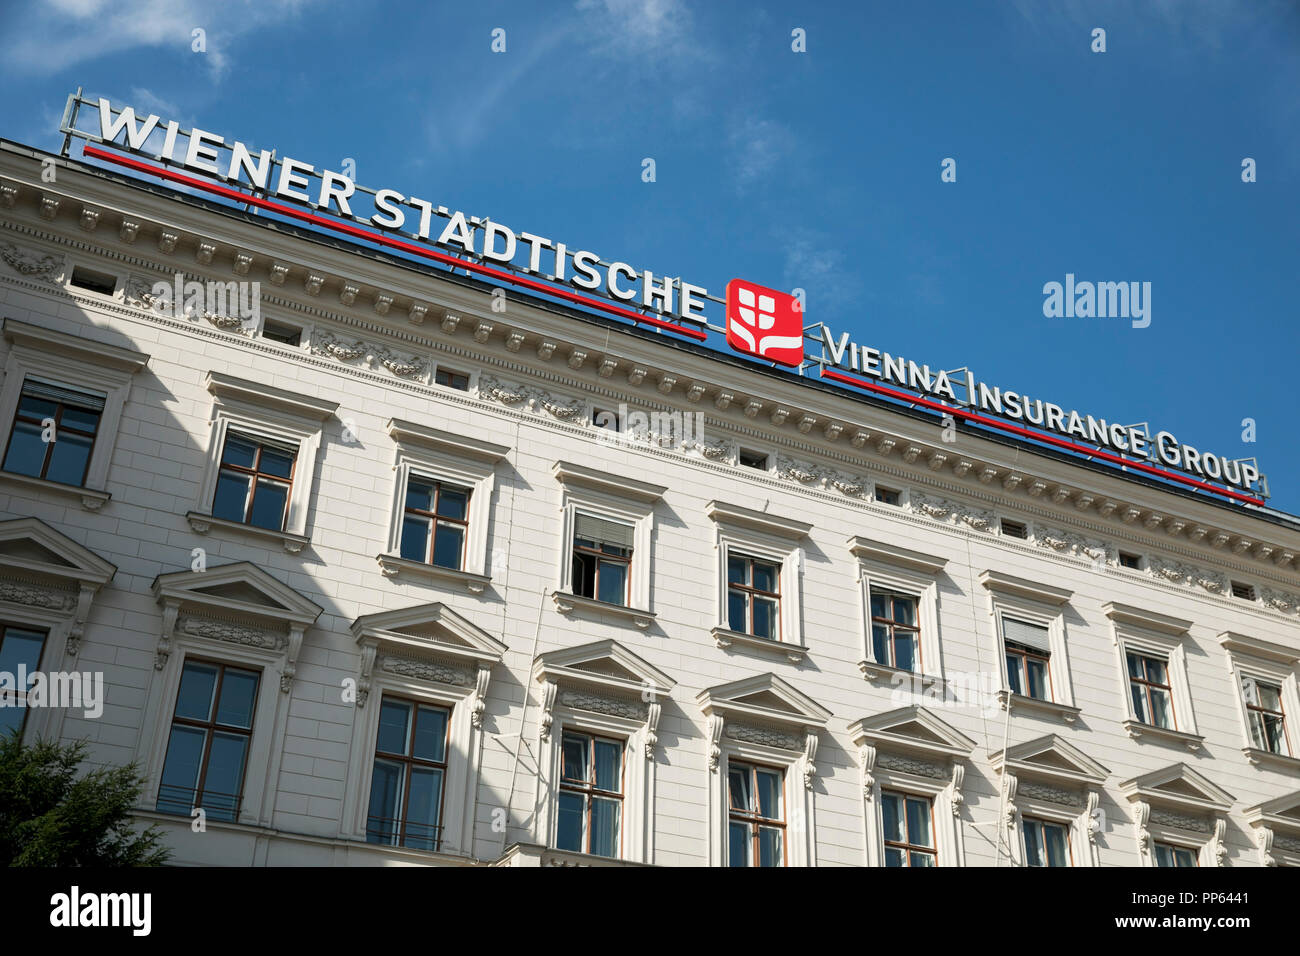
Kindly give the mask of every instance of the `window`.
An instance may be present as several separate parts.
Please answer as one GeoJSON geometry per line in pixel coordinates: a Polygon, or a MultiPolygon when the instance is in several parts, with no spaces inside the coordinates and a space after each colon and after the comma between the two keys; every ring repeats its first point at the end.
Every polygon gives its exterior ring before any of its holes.
{"type": "Polygon", "coordinates": [[[164,813],[189,814],[193,808],[203,808],[209,817],[233,822],[239,815],[260,673],[200,660],[187,660],[183,667],[158,795],[157,809],[164,813]]]}
{"type": "Polygon", "coordinates": [[[98,510],[110,497],[105,488],[117,433],[134,374],[146,366],[150,357],[143,353],[9,319],[3,319],[3,336],[9,346],[0,393],[0,448],[5,456],[0,464],[0,479],[10,485],[41,483],[41,489],[75,495],[87,510],[98,510]],[[53,420],[49,443],[44,440],[48,420],[53,420]],[[94,383],[94,390],[80,387],[80,383],[94,383]]]}
{"type": "Polygon", "coordinates": [[[1071,865],[1071,853],[1068,829],[1065,825],[1032,818],[1023,818],[1023,828],[1026,865],[1032,867],[1066,867],[1071,865]]]}
{"type": "Polygon", "coordinates": [[[1175,729],[1172,702],[1172,687],[1170,682],[1167,661],[1129,651],[1127,661],[1131,695],[1135,717],[1138,721],[1165,729],[1175,729]]]}
{"type": "Polygon", "coordinates": [[[621,840],[624,763],[624,747],[621,741],[566,731],[563,735],[561,751],[561,776],[558,803],[556,848],[615,858],[621,857],[621,840]]]}
{"type": "Polygon", "coordinates": [[[1231,581],[1231,593],[1234,598],[1250,601],[1255,601],[1255,590],[1252,585],[1237,581],[1231,581]]]}
{"type": "Polygon", "coordinates": [[[932,867],[937,865],[937,852],[935,846],[931,799],[892,791],[881,791],[882,820],[884,833],[884,858],[886,867],[932,867]]]}
{"type": "Polygon", "coordinates": [[[575,515],[572,563],[573,594],[614,605],[628,606],[629,598],[630,570],[633,552],[634,526],[579,512],[575,515]]]}
{"type": "Polygon", "coordinates": [[[876,501],[883,504],[896,506],[900,504],[901,498],[901,494],[898,490],[878,485],[875,488],[874,497],[876,501]]]}
{"type": "Polygon", "coordinates": [[[210,371],[204,383],[214,399],[207,463],[199,490],[196,510],[186,513],[187,520],[196,533],[205,534],[216,528],[279,542],[289,553],[299,553],[308,544],[307,523],[313,477],[325,421],[335,415],[337,403],[210,371]]]}
{"type": "Polygon", "coordinates": [[[729,816],[728,831],[728,865],[734,867],[776,867],[785,865],[785,829],[783,800],[784,770],[732,762],[728,766],[729,816]]]}
{"type": "Polygon", "coordinates": [[[470,379],[468,374],[456,371],[439,366],[435,373],[435,384],[462,391],[468,391],[470,379]]]}
{"type": "Polygon", "coordinates": [[[285,323],[266,320],[263,325],[261,334],[263,338],[283,344],[296,347],[301,344],[303,331],[301,328],[285,323]]]}
{"type": "Polygon", "coordinates": [[[24,382],[3,463],[5,471],[79,487],[85,482],[106,399],[105,395],[28,377],[24,382]]]}
{"type": "Polygon", "coordinates": [[[1046,627],[1004,616],[1002,620],[1003,638],[1007,668],[1008,686],[1012,693],[1040,700],[1053,700],[1050,670],[1050,631],[1046,627]]]}
{"type": "Polygon", "coordinates": [[[1004,536],[1010,537],[1023,540],[1028,538],[1028,532],[1027,527],[1024,523],[1006,519],[1002,519],[1000,523],[1001,531],[1004,536]]]}
{"type": "Polygon", "coordinates": [[[731,552],[728,556],[728,626],[733,631],[772,640],[781,640],[780,613],[780,564],[731,552]]]}
{"type": "Polygon", "coordinates": [[[922,673],[920,637],[917,608],[917,598],[873,589],[871,593],[871,628],[874,654],[876,663],[916,673],[922,673]]]}
{"type": "Polygon", "coordinates": [[[1282,686],[1259,681],[1249,675],[1242,679],[1242,692],[1247,711],[1251,738],[1255,748],[1269,753],[1287,755],[1288,751],[1282,700],[1282,686]]]}
{"type": "Polygon", "coordinates": [[[283,445],[235,432],[228,432],[225,439],[211,516],[274,531],[283,530],[292,486],[297,449],[287,444],[283,445]]]}
{"type": "Polygon", "coordinates": [[[592,408],[592,424],[596,427],[614,433],[623,432],[623,423],[618,413],[606,409],[592,408]]]}
{"type": "Polygon", "coordinates": [[[457,570],[462,569],[468,529],[468,512],[471,494],[470,489],[448,485],[412,474],[407,482],[400,548],[400,557],[457,570]]]}
{"type": "Polygon", "coordinates": [[[0,674],[10,674],[16,689],[0,691],[0,736],[16,730],[21,734],[27,713],[26,701],[27,687],[16,688],[20,671],[29,675],[38,670],[46,636],[44,632],[24,627],[7,625],[0,628],[0,674]]]}
{"type": "Polygon", "coordinates": [[[385,696],[381,702],[366,831],[366,842],[426,850],[438,850],[441,838],[441,817],[447,762],[447,747],[450,713],[448,709],[385,696]]]}
{"type": "Polygon", "coordinates": [[[738,462],[740,466],[766,471],[769,467],[769,454],[741,448],[738,455],[738,462]]]}
{"type": "Polygon", "coordinates": [[[1157,842],[1155,846],[1156,866],[1161,867],[1198,867],[1198,852],[1192,848],[1157,842]]]}
{"type": "Polygon", "coordinates": [[[105,295],[111,295],[116,291],[117,277],[111,274],[100,272],[79,266],[74,266],[70,279],[69,284],[75,287],[105,295]]]}
{"type": "Polygon", "coordinates": [[[1121,551],[1118,554],[1118,560],[1121,567],[1133,569],[1140,569],[1141,565],[1141,557],[1138,555],[1121,551]]]}

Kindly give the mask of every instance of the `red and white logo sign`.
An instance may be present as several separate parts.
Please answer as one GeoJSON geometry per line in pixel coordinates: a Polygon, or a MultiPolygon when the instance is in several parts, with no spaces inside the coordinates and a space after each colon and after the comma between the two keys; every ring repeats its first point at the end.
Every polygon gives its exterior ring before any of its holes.
{"type": "Polygon", "coordinates": [[[727,284],[726,307],[726,336],[728,344],[735,350],[787,366],[797,367],[803,362],[803,314],[797,299],[788,294],[739,279],[733,279],[727,284]]]}

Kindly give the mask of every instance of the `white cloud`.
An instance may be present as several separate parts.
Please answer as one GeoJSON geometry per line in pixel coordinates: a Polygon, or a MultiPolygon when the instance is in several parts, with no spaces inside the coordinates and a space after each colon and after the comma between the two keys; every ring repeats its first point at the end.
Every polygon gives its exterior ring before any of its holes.
{"type": "Polygon", "coordinates": [[[130,92],[129,104],[137,108],[137,112],[143,110],[157,114],[166,119],[175,119],[180,111],[173,102],[157,96],[150,89],[139,87],[133,87],[130,92]]]}
{"type": "Polygon", "coordinates": [[[728,138],[733,181],[737,191],[744,192],[769,175],[791,151],[791,131],[773,120],[750,116],[732,125],[728,138]]]}
{"type": "Polygon", "coordinates": [[[581,28],[596,50],[612,55],[643,57],[649,54],[660,56],[667,54],[690,55],[698,51],[695,40],[692,14],[682,0],[578,0],[576,8],[582,16],[581,28]]]}
{"type": "Polygon", "coordinates": [[[47,76],[111,54],[168,49],[184,55],[203,56],[209,72],[217,79],[231,66],[227,51],[236,37],[290,17],[314,0],[233,0],[216,8],[199,0],[50,0],[44,3],[38,0],[22,12],[9,14],[1,71],[36,76],[47,76]],[[206,30],[206,53],[191,52],[192,33],[196,28],[206,30]]]}

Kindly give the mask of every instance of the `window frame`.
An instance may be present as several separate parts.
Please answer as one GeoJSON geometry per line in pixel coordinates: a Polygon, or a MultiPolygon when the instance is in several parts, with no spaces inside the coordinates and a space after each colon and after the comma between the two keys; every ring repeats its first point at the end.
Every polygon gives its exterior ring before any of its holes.
{"type": "Polygon", "coordinates": [[[595,514],[585,506],[575,506],[573,519],[574,533],[570,548],[570,585],[574,596],[614,607],[630,608],[632,596],[632,567],[637,554],[635,545],[636,524],[614,519],[599,514],[595,514]],[[599,548],[592,548],[579,544],[583,539],[578,536],[577,525],[582,517],[595,518],[632,528],[633,546],[625,548],[626,554],[609,553],[599,548]],[[599,597],[601,590],[601,569],[606,564],[612,564],[623,568],[623,603],[608,602],[599,597]],[[578,594],[577,578],[571,565],[584,557],[594,565],[592,573],[592,594],[578,594]]]}
{"type": "MultiPolygon", "coordinates": [[[[371,787],[374,780],[374,767],[381,759],[401,763],[403,767],[403,785],[400,803],[401,817],[392,821],[400,824],[396,837],[398,842],[369,841],[371,820],[378,819],[370,812],[374,795],[368,791],[366,802],[366,842],[373,846],[377,846],[440,852],[443,836],[449,773],[448,766],[452,749],[451,731],[452,719],[452,707],[420,701],[402,694],[384,691],[374,703],[380,712],[386,700],[407,705],[410,709],[410,723],[408,727],[406,747],[413,743],[421,708],[442,711],[445,715],[443,749],[443,760],[439,762],[404,754],[379,750],[378,732],[371,752],[371,787]],[[410,788],[414,770],[416,766],[437,769],[443,773],[439,793],[439,803],[432,851],[425,847],[407,847],[407,837],[410,788]]],[[[377,818],[385,821],[391,818],[377,818]]]]}
{"type": "MultiPolygon", "coordinates": [[[[287,447],[260,437],[247,434],[239,430],[232,431],[228,429],[225,433],[219,458],[217,481],[218,490],[224,473],[233,472],[244,476],[248,483],[242,517],[238,523],[265,530],[282,531],[288,518],[294,483],[299,463],[299,450],[297,446],[287,447]],[[279,528],[270,529],[252,523],[251,518],[259,485],[264,477],[270,484],[286,486],[287,490],[279,528]],[[225,461],[226,449],[232,438],[257,445],[253,466],[249,468],[225,461]],[[260,471],[263,452],[268,448],[292,454],[288,477],[260,471]]],[[[213,510],[215,511],[216,503],[214,492],[213,510]]],[[[223,520],[232,521],[237,519],[226,518],[223,520]]]]}
{"type": "Polygon", "coordinates": [[[946,558],[905,549],[895,545],[862,537],[848,539],[849,549],[857,560],[857,581],[859,588],[862,658],[857,665],[867,681],[888,681],[897,689],[901,675],[910,675],[912,696],[925,699],[923,690],[944,681],[944,667],[939,606],[939,578],[946,564],[946,558]],[[920,670],[903,670],[890,663],[877,661],[874,648],[872,596],[879,592],[909,598],[916,602],[917,656],[920,670]]]}
{"type": "Polygon", "coordinates": [[[879,817],[882,863],[887,859],[889,849],[902,849],[906,860],[906,868],[912,868],[911,853],[916,852],[933,857],[933,866],[937,868],[939,864],[938,832],[935,824],[934,795],[923,795],[892,787],[882,787],[879,798],[880,812],[879,817]],[[930,828],[933,846],[925,847],[910,842],[910,830],[906,816],[907,800],[922,801],[926,806],[930,820],[930,828]],[[908,842],[900,843],[889,840],[884,830],[884,801],[890,797],[902,798],[903,804],[903,823],[908,832],[908,842]]]}
{"type": "Polygon", "coordinates": [[[6,318],[0,331],[10,346],[4,367],[4,381],[0,391],[0,447],[8,451],[23,387],[28,377],[105,395],[105,402],[83,480],[79,487],[0,470],[0,481],[78,496],[86,510],[97,510],[112,497],[106,491],[109,470],[134,376],[148,364],[150,356],[144,353],[6,318]]]}
{"type": "Polygon", "coordinates": [[[1249,762],[1292,772],[1300,771],[1300,733],[1289,718],[1300,713],[1300,652],[1287,646],[1226,630],[1217,637],[1225,652],[1228,673],[1238,704],[1242,733],[1241,751],[1249,762]],[[1279,688],[1287,753],[1279,754],[1257,747],[1251,729],[1251,709],[1245,699],[1243,683],[1247,678],[1279,688]]]}
{"type": "MultiPolygon", "coordinates": [[[[1030,826],[1038,826],[1043,833],[1047,827],[1056,827],[1061,829],[1064,834],[1066,853],[1065,867],[1074,867],[1074,837],[1072,821],[1055,820],[1036,814],[1022,814],[1021,821],[1022,858],[1026,867],[1035,867],[1029,860],[1029,854],[1027,833],[1030,826]]],[[[1044,839],[1041,843],[1046,856],[1047,845],[1044,839]]],[[[1049,869],[1052,863],[1046,862],[1042,866],[1049,869]]]]}
{"type": "Polygon", "coordinates": [[[982,573],[979,578],[988,593],[988,608],[1000,681],[999,701],[1004,709],[1018,707],[1053,715],[1067,723],[1074,723],[1081,712],[1074,695],[1069,648],[1069,634],[1064,619],[1074,595],[1071,591],[989,570],[982,573]],[[1005,623],[1007,619],[1047,629],[1049,652],[1046,657],[1050,698],[1043,699],[1012,691],[1007,661],[1008,652],[1005,623]]]}
{"type": "MultiPolygon", "coordinates": [[[[2,650],[6,634],[10,629],[23,630],[41,635],[41,646],[35,665],[30,673],[42,670],[42,663],[50,653],[52,630],[50,626],[41,626],[31,623],[20,622],[15,618],[21,615],[15,615],[7,611],[0,611],[0,650],[2,650]]],[[[28,693],[26,689],[10,691],[0,689],[0,698],[6,698],[12,693],[14,702],[4,704],[6,709],[20,708],[19,701],[23,701],[21,708],[23,712],[17,729],[20,740],[25,739],[31,711],[25,703],[28,693]]],[[[57,709],[47,707],[40,710],[57,709]]]]}
{"type": "Polygon", "coordinates": [[[1123,700],[1123,727],[1130,737],[1149,736],[1185,745],[1189,750],[1199,751],[1204,741],[1197,728],[1195,708],[1191,697],[1186,648],[1191,622],[1135,607],[1108,601],[1101,609],[1111,622],[1119,687],[1123,700]],[[1140,720],[1133,702],[1127,657],[1129,653],[1167,661],[1173,729],[1140,720]]]}
{"type": "MultiPolygon", "coordinates": [[[[45,419],[34,419],[24,416],[21,406],[29,381],[42,381],[28,375],[24,380],[7,441],[0,456],[0,466],[6,461],[20,420],[27,424],[34,424],[44,429],[45,419]]],[[[42,481],[55,482],[47,476],[53,448],[57,445],[59,432],[63,430],[62,419],[65,408],[69,405],[76,408],[75,404],[59,401],[56,405],[54,420],[55,440],[47,443],[39,475],[26,476],[42,481]]],[[[104,409],[98,409],[97,414],[96,431],[88,433],[71,427],[67,429],[71,434],[91,439],[90,448],[78,483],[56,482],[78,488],[84,487],[94,453],[94,449],[100,438],[100,427],[103,419],[104,409]]],[[[46,382],[46,384],[71,390],[66,384],[46,382]]],[[[9,474],[23,474],[17,471],[9,474]]]]}
{"type": "Polygon", "coordinates": [[[751,831],[748,841],[751,847],[752,859],[761,859],[760,833],[763,827],[778,828],[781,834],[781,867],[788,866],[789,854],[788,826],[785,819],[789,802],[786,796],[788,785],[788,775],[784,767],[737,759],[728,761],[727,774],[727,816],[728,838],[724,844],[727,856],[722,863],[729,867],[735,866],[730,859],[730,828],[735,822],[743,823],[751,831]],[[779,775],[780,781],[779,805],[780,816],[776,818],[762,817],[757,807],[757,778],[760,771],[779,775]],[[730,775],[736,768],[742,768],[750,773],[751,792],[755,795],[756,808],[752,814],[736,810],[731,799],[730,786],[730,775]]]}
{"type": "Polygon", "coordinates": [[[1140,715],[1135,704],[1133,707],[1134,719],[1146,725],[1161,730],[1179,731],[1178,716],[1173,693],[1172,665],[1168,658],[1162,655],[1128,648],[1125,655],[1126,670],[1131,704],[1134,691],[1140,688],[1144,704],[1140,715]],[[1168,714],[1171,726],[1166,726],[1155,721],[1156,711],[1153,705],[1152,696],[1153,688],[1166,694],[1168,714]],[[1157,663],[1164,669],[1166,678],[1170,683],[1162,684],[1151,678],[1150,663],[1157,663]],[[1133,674],[1133,660],[1140,662],[1142,673],[1141,678],[1133,674]]]}
{"type": "Polygon", "coordinates": [[[730,627],[730,598],[733,591],[740,591],[746,600],[746,627],[738,632],[755,638],[782,642],[783,624],[781,612],[781,583],[782,565],[768,558],[755,556],[739,551],[735,551],[728,554],[728,623],[730,627]],[[774,600],[776,607],[776,634],[770,638],[754,633],[754,601],[759,598],[774,600]],[[770,592],[762,590],[753,585],[753,571],[755,562],[775,567],[776,591],[770,592]],[[746,580],[752,583],[737,583],[730,580],[730,562],[736,559],[744,563],[746,570],[746,580]]]}
{"type": "Polygon", "coordinates": [[[235,733],[247,738],[246,749],[233,811],[230,822],[237,821],[241,816],[254,735],[257,729],[258,700],[264,694],[266,672],[261,668],[256,668],[195,654],[186,654],[181,663],[180,674],[171,708],[171,717],[168,723],[162,761],[159,768],[159,792],[150,805],[155,812],[182,817],[192,817],[195,809],[202,809],[211,814],[214,808],[204,806],[199,800],[207,792],[203,786],[206,781],[212,742],[218,732],[235,733]],[[190,809],[187,813],[177,813],[157,808],[161,801],[162,779],[165,775],[172,734],[178,723],[183,726],[203,729],[205,734],[204,747],[190,809]],[[217,723],[217,715],[226,669],[255,674],[257,682],[248,728],[217,723]],[[177,715],[176,710],[180,702],[179,693],[187,664],[205,665],[219,668],[210,703],[210,719],[203,721],[177,715]]]}
{"type": "Polygon", "coordinates": [[[1171,851],[1175,859],[1175,868],[1197,868],[1201,866],[1201,848],[1184,844],[1177,843],[1166,840],[1153,840],[1152,852],[1153,866],[1160,868],[1159,855],[1161,848],[1171,851]],[[1179,852],[1190,854],[1193,861],[1193,867],[1179,867],[1177,861],[1179,852]]]}
{"type": "Polygon", "coordinates": [[[591,814],[595,799],[617,799],[619,811],[618,822],[618,850],[613,859],[624,859],[626,821],[628,762],[628,742],[626,738],[599,732],[583,730],[571,724],[561,730],[560,738],[560,772],[557,779],[557,798],[556,831],[552,836],[551,847],[567,852],[578,852],[586,855],[603,856],[591,852],[591,814]],[[559,799],[565,793],[582,795],[584,807],[584,820],[582,834],[583,849],[577,850],[558,847],[559,799]],[[620,790],[616,792],[597,789],[595,782],[595,746],[597,741],[617,744],[620,750],[619,773],[620,790]],[[575,786],[571,778],[564,776],[563,746],[566,737],[580,738],[588,743],[589,766],[592,777],[581,786],[575,786]]]}
{"type": "Polygon", "coordinates": [[[454,571],[464,571],[471,528],[471,516],[474,506],[474,488],[427,476],[420,472],[413,472],[407,474],[406,485],[407,494],[403,494],[400,542],[404,537],[407,516],[412,514],[428,520],[429,531],[424,550],[424,558],[416,559],[400,555],[406,560],[418,560],[425,564],[436,565],[433,559],[436,552],[437,531],[440,523],[454,524],[462,529],[462,537],[456,566],[452,569],[443,564],[435,566],[454,571]],[[457,519],[439,513],[444,486],[465,493],[465,518],[457,519]],[[408,502],[410,485],[413,480],[430,484],[434,488],[432,512],[412,507],[408,502]]]}

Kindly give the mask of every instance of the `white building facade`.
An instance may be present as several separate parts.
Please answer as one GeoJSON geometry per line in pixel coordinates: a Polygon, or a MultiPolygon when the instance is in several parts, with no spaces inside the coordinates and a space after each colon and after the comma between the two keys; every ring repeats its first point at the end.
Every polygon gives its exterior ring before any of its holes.
{"type": "Polygon", "coordinates": [[[0,708],[27,738],[88,739],[94,763],[138,763],[147,781],[138,819],[162,826],[177,863],[237,865],[899,865],[1243,866],[1300,864],[1300,523],[967,429],[673,338],[491,287],[6,143],[0,149],[0,617],[5,665],[104,675],[102,714],[71,707],[0,708]],[[248,319],[207,301],[189,315],[165,309],[152,290],[180,274],[194,282],[259,283],[259,315],[248,319]]]}

